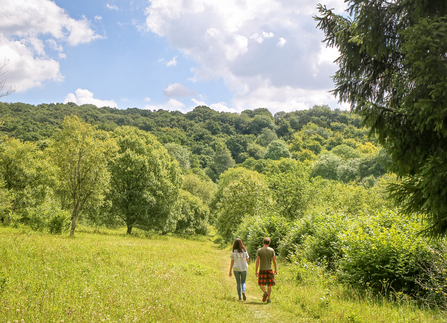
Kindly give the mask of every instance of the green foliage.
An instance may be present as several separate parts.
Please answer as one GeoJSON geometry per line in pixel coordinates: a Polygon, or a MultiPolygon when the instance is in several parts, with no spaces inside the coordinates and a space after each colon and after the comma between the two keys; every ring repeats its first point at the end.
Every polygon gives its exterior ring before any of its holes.
{"type": "Polygon", "coordinates": [[[133,227],[138,227],[155,230],[162,230],[165,226],[173,205],[177,198],[182,180],[177,161],[172,161],[167,151],[153,135],[133,127],[124,127],[115,128],[114,135],[118,148],[118,153],[109,163],[111,178],[110,190],[108,197],[111,203],[110,213],[118,215],[126,224],[128,229],[130,235],[133,227]]]}
{"type": "Polygon", "coordinates": [[[447,233],[447,194],[445,182],[447,171],[447,134],[445,104],[447,100],[447,62],[445,55],[447,48],[446,32],[447,28],[447,3],[441,0],[429,1],[404,0],[386,3],[379,2],[349,1],[352,18],[335,14],[324,6],[318,5],[321,17],[314,17],[318,22],[318,27],[324,31],[326,44],[339,50],[341,56],[336,60],[340,68],[333,77],[335,85],[333,92],[341,101],[349,102],[353,110],[362,117],[363,123],[371,128],[371,133],[376,135],[390,157],[391,170],[401,177],[409,177],[400,185],[392,185],[393,195],[408,214],[415,212],[424,214],[427,221],[427,232],[433,235],[443,235],[447,233]]]}
{"type": "Polygon", "coordinates": [[[267,180],[277,206],[278,213],[288,219],[295,219],[302,216],[307,208],[310,201],[309,191],[309,170],[300,163],[289,159],[282,159],[278,162],[276,162],[270,166],[268,171],[267,180]],[[287,162],[290,163],[289,167],[284,167],[287,162]]]}
{"type": "Polygon", "coordinates": [[[204,204],[200,198],[186,191],[181,190],[178,199],[168,222],[168,226],[174,226],[175,228],[172,232],[183,234],[195,235],[199,234],[204,235],[208,233],[208,228],[209,208],[204,204]]]}
{"type": "Polygon", "coordinates": [[[235,162],[231,155],[231,153],[223,142],[217,141],[215,147],[216,145],[215,151],[212,162],[207,171],[207,175],[216,182],[221,174],[230,168],[234,166],[235,162]]]}
{"type": "Polygon", "coordinates": [[[70,219],[71,217],[69,212],[62,209],[59,203],[54,196],[48,195],[42,204],[32,208],[28,208],[26,211],[28,225],[35,231],[47,231],[53,234],[61,234],[65,231],[70,227],[70,219]]]}
{"type": "Polygon", "coordinates": [[[256,251],[263,246],[263,239],[268,236],[271,240],[270,246],[275,250],[279,257],[278,248],[281,238],[284,237],[289,229],[289,224],[287,220],[281,216],[267,215],[261,216],[257,216],[249,217],[245,217],[234,236],[241,239],[246,247],[251,259],[256,259],[256,251]]]}
{"type": "Polygon", "coordinates": [[[356,150],[349,146],[345,144],[342,144],[335,147],[330,152],[346,160],[347,159],[359,158],[363,156],[362,155],[358,150],[356,150]]]}
{"type": "Polygon", "coordinates": [[[268,214],[271,211],[273,204],[268,186],[262,175],[256,172],[243,169],[238,169],[235,171],[231,171],[228,175],[224,174],[222,175],[218,193],[216,195],[216,205],[215,209],[217,221],[216,224],[217,230],[224,240],[228,242],[234,239],[234,234],[244,217],[261,216],[268,214]],[[236,174],[238,178],[234,178],[236,174]]]}
{"type": "Polygon", "coordinates": [[[372,288],[377,291],[383,291],[384,288],[398,292],[404,292],[413,296],[417,296],[426,292],[416,283],[416,279],[427,280],[422,269],[428,266],[432,257],[430,243],[419,234],[422,229],[422,225],[392,211],[384,211],[373,216],[363,217],[354,223],[346,230],[342,231],[339,237],[343,255],[340,259],[338,266],[338,274],[341,279],[353,285],[372,288]]]}
{"type": "Polygon", "coordinates": [[[78,217],[84,209],[97,209],[102,203],[110,179],[110,175],[107,167],[107,163],[110,157],[115,151],[115,142],[111,140],[106,132],[96,129],[92,126],[81,121],[77,116],[72,117],[66,117],[62,125],[62,129],[57,133],[54,139],[49,145],[48,152],[52,163],[56,166],[55,173],[59,183],[57,191],[62,199],[64,208],[72,208],[72,223],[70,233],[72,236],[75,230],[78,217]]]}
{"type": "Polygon", "coordinates": [[[291,156],[287,146],[284,141],[280,140],[274,140],[268,145],[267,150],[265,157],[265,159],[269,159],[278,160],[282,158],[290,158],[291,156]]]}
{"type": "Polygon", "coordinates": [[[172,143],[168,143],[164,145],[164,147],[168,152],[173,159],[177,160],[181,168],[185,169],[189,169],[191,168],[190,157],[190,152],[184,147],[178,144],[172,143]]]}
{"type": "Polygon", "coordinates": [[[212,201],[217,190],[217,186],[214,182],[200,178],[197,174],[184,174],[183,177],[183,184],[182,189],[200,198],[205,205],[210,205],[212,201]]]}
{"type": "Polygon", "coordinates": [[[54,170],[45,158],[44,153],[38,149],[36,144],[29,142],[24,143],[17,139],[4,137],[0,141],[0,177],[3,181],[5,191],[3,193],[5,197],[4,203],[8,204],[9,199],[11,209],[16,213],[23,214],[26,208],[38,205],[44,200],[47,192],[55,188],[56,183],[53,174],[54,170]]]}

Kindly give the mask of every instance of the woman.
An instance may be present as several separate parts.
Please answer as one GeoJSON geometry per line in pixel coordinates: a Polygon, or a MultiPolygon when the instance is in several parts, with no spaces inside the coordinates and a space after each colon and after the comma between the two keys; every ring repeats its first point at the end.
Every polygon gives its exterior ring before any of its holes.
{"type": "Polygon", "coordinates": [[[241,299],[241,291],[244,302],[246,299],[245,293],[246,285],[245,286],[246,279],[248,266],[249,256],[243,243],[241,239],[237,238],[234,242],[230,259],[231,259],[229,275],[231,278],[233,269],[237,284],[237,290],[240,301],[241,299]]]}

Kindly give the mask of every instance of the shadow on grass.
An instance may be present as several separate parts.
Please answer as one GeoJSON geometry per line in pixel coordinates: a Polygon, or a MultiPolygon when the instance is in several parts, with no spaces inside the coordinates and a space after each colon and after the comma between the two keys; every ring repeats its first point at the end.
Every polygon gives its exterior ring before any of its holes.
{"type": "Polygon", "coordinates": [[[246,301],[242,303],[245,305],[267,305],[267,303],[258,302],[254,301],[246,301]]]}

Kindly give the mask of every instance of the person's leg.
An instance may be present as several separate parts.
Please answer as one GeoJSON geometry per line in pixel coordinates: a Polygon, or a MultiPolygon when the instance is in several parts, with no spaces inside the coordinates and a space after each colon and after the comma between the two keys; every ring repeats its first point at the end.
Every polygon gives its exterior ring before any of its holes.
{"type": "Polygon", "coordinates": [[[272,286],[269,285],[268,288],[268,300],[270,300],[271,293],[272,289],[272,286]]]}
{"type": "Polygon", "coordinates": [[[236,279],[237,285],[237,289],[239,300],[241,299],[241,272],[237,271],[233,271],[234,275],[236,279]]]}
{"type": "Polygon", "coordinates": [[[245,302],[246,298],[245,294],[246,286],[246,281],[247,271],[243,271],[242,273],[241,271],[241,283],[243,299],[245,302]]]}

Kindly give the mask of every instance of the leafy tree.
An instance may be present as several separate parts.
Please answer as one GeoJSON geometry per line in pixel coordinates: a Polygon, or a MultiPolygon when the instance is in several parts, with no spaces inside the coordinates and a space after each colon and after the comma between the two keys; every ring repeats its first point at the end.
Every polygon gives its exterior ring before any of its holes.
{"type": "Polygon", "coordinates": [[[429,233],[435,235],[447,235],[447,126],[446,122],[447,82],[447,37],[447,2],[442,0],[426,1],[411,0],[389,1],[350,0],[349,11],[354,16],[350,18],[335,14],[324,6],[319,5],[320,17],[315,17],[320,28],[324,31],[327,45],[335,47],[340,51],[340,57],[336,60],[340,68],[333,77],[335,85],[333,92],[339,99],[350,103],[353,111],[359,114],[384,147],[391,158],[391,170],[404,177],[403,182],[390,186],[396,201],[403,206],[404,211],[408,213],[418,212],[426,215],[429,233]]]}
{"type": "Polygon", "coordinates": [[[333,154],[330,153],[319,156],[318,160],[313,164],[311,173],[313,177],[320,176],[325,179],[334,180],[338,180],[338,167],[344,162],[341,158],[333,154]]]}
{"type": "Polygon", "coordinates": [[[259,135],[264,128],[273,129],[275,128],[274,121],[272,117],[271,116],[269,117],[265,115],[256,115],[251,123],[250,128],[250,133],[259,135]]]}
{"type": "Polygon", "coordinates": [[[210,205],[217,189],[217,185],[213,182],[209,180],[205,180],[201,178],[195,174],[184,174],[183,177],[183,184],[182,189],[200,198],[205,205],[210,205]]]}
{"type": "Polygon", "coordinates": [[[278,209],[279,214],[289,219],[295,219],[301,217],[304,213],[310,200],[309,191],[309,170],[304,167],[303,164],[293,160],[287,159],[281,159],[281,161],[276,162],[269,167],[267,178],[268,182],[278,209]],[[287,167],[283,167],[286,165],[280,165],[287,161],[292,163],[287,167]]]}
{"type": "Polygon", "coordinates": [[[110,179],[110,175],[107,166],[107,162],[115,150],[115,144],[104,131],[97,130],[92,126],[81,121],[76,115],[72,117],[65,117],[62,128],[56,135],[54,140],[50,143],[49,152],[52,161],[56,168],[55,172],[59,182],[58,191],[61,196],[65,206],[72,208],[70,235],[73,235],[76,227],[78,217],[85,208],[90,206],[95,208],[102,203],[110,179]]]}
{"type": "Polygon", "coordinates": [[[277,134],[272,130],[268,128],[263,128],[265,129],[262,129],[261,133],[257,138],[256,142],[260,145],[265,147],[267,146],[273,141],[278,139],[277,134]]]}
{"type": "Polygon", "coordinates": [[[223,142],[219,141],[216,141],[216,145],[213,161],[210,166],[208,176],[215,181],[216,181],[223,172],[232,167],[235,163],[234,159],[232,158],[231,153],[223,142]]]}
{"type": "Polygon", "coordinates": [[[362,155],[359,151],[352,148],[344,144],[342,144],[335,147],[330,152],[336,155],[337,155],[346,160],[347,159],[359,158],[363,156],[362,155]]]}
{"type": "Polygon", "coordinates": [[[242,163],[245,159],[242,158],[242,154],[246,152],[247,152],[248,146],[253,142],[253,138],[252,136],[244,135],[234,135],[236,136],[232,136],[226,140],[226,145],[227,147],[230,151],[233,158],[236,162],[237,163],[242,163]]]}
{"type": "Polygon", "coordinates": [[[13,197],[11,206],[13,211],[26,218],[26,209],[40,204],[44,199],[47,192],[55,187],[56,183],[52,173],[54,170],[48,164],[42,151],[38,149],[36,144],[29,142],[23,142],[17,139],[4,137],[0,139],[0,177],[4,183],[4,187],[13,197]]]}
{"type": "Polygon", "coordinates": [[[269,159],[278,160],[282,158],[290,158],[291,156],[290,151],[289,151],[285,142],[281,140],[275,140],[270,143],[267,148],[267,153],[266,151],[265,159],[269,159]]]}
{"type": "MultiPolygon", "coordinates": [[[[220,235],[228,242],[235,238],[233,236],[242,220],[246,217],[268,214],[271,209],[273,204],[268,186],[262,175],[256,172],[243,169],[238,169],[237,173],[239,176],[235,179],[231,181],[223,180],[223,185],[219,184],[221,195],[218,195],[219,199],[216,205],[217,215],[217,221],[216,226],[220,235]]],[[[237,174],[234,171],[232,175],[237,174]]]]}
{"type": "Polygon", "coordinates": [[[176,160],[183,169],[188,169],[191,167],[190,158],[190,154],[191,154],[188,149],[178,144],[172,143],[168,143],[164,145],[164,146],[168,152],[171,157],[176,160]]]}
{"type": "Polygon", "coordinates": [[[110,162],[111,183],[108,197],[111,203],[111,210],[127,224],[127,234],[131,234],[133,227],[138,227],[145,229],[163,230],[173,205],[177,198],[181,184],[181,178],[177,161],[172,161],[167,151],[153,135],[133,127],[125,127],[115,128],[114,135],[118,148],[117,154],[110,162]]]}
{"type": "Polygon", "coordinates": [[[180,189],[180,191],[178,199],[173,209],[172,216],[175,226],[175,233],[196,235],[197,234],[207,234],[208,228],[209,209],[202,201],[199,197],[195,196],[188,192],[180,189]]]}

